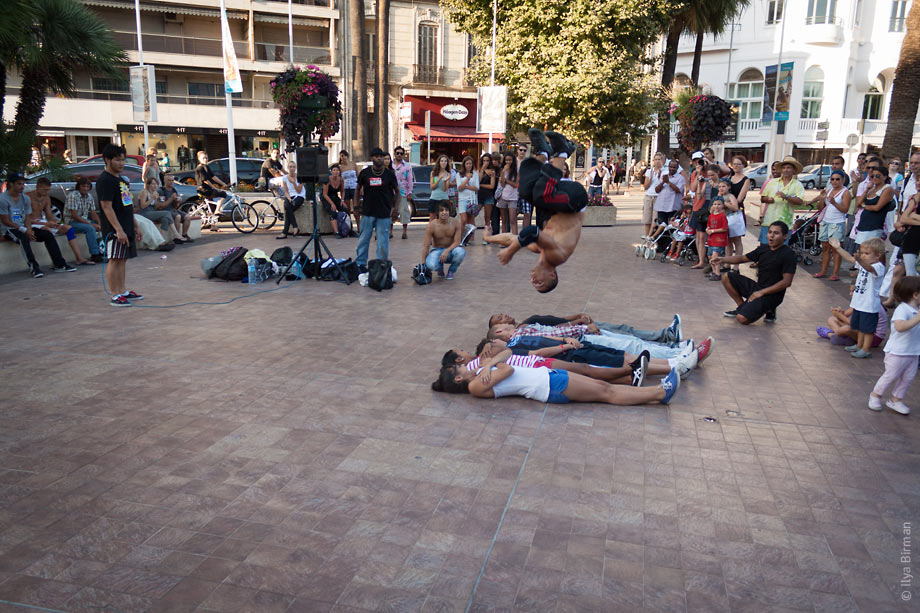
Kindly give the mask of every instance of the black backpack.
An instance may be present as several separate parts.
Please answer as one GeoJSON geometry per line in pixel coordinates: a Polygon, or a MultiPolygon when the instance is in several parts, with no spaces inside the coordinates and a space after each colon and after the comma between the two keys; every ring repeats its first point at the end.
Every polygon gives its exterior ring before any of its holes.
{"type": "Polygon", "coordinates": [[[368,270],[368,287],[369,287],[379,292],[385,289],[392,289],[393,285],[392,272],[392,261],[376,259],[368,262],[367,266],[368,270]]]}
{"type": "Polygon", "coordinates": [[[277,248],[272,254],[270,259],[281,267],[285,267],[293,262],[293,256],[294,256],[292,248],[288,246],[277,248]]]}
{"type": "Polygon", "coordinates": [[[356,263],[349,257],[337,266],[330,264],[321,268],[320,280],[340,281],[349,284],[357,280],[359,271],[356,263]]]}
{"type": "Polygon", "coordinates": [[[412,277],[417,285],[426,285],[432,283],[431,273],[425,263],[421,263],[416,265],[413,270],[412,277]]]}
{"type": "Polygon", "coordinates": [[[210,276],[229,281],[239,281],[248,276],[248,271],[247,264],[244,257],[248,250],[242,247],[238,247],[226,256],[213,270],[210,276]]]}

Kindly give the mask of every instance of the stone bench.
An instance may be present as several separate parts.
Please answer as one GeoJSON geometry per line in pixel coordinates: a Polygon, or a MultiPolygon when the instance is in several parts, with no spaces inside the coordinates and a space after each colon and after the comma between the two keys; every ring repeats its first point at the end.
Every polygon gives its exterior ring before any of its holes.
{"type": "MultiPolygon", "coordinates": [[[[19,245],[9,240],[0,241],[0,274],[7,274],[17,272],[28,271],[28,267],[19,245]]],[[[32,242],[31,245],[33,253],[43,270],[50,270],[53,265],[45,245],[37,242],[32,242]]],[[[65,236],[57,236],[56,240],[63,256],[68,262],[73,263],[73,253],[65,236]]],[[[201,238],[201,220],[192,220],[189,230],[189,236],[194,239],[201,238]]],[[[85,236],[78,234],[77,241],[83,257],[88,259],[90,255],[85,236]]]]}

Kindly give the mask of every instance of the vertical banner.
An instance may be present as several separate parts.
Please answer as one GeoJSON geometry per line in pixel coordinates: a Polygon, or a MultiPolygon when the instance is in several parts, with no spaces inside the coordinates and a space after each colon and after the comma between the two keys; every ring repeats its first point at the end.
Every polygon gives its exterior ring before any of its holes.
{"type": "Polygon", "coordinates": [[[239,93],[243,91],[240,73],[225,10],[222,6],[221,12],[222,47],[223,55],[223,67],[226,93],[239,93]]]}
{"type": "Polygon", "coordinates": [[[158,122],[154,65],[133,65],[129,69],[130,86],[133,112],[133,122],[158,122]]]}
{"type": "Polygon", "coordinates": [[[765,70],[764,101],[762,121],[768,123],[773,120],[786,122],[789,118],[789,109],[792,85],[792,77],[794,62],[780,64],[780,66],[774,65],[767,66],[765,70]]]}
{"type": "Polygon", "coordinates": [[[505,133],[506,126],[507,87],[503,86],[477,87],[477,122],[476,129],[477,133],[505,133]]]}

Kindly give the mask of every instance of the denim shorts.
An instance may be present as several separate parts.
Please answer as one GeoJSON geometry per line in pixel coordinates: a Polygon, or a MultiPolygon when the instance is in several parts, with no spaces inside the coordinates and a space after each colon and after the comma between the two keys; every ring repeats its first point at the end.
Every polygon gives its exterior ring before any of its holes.
{"type": "Polygon", "coordinates": [[[707,256],[711,256],[716,253],[724,258],[726,249],[724,246],[707,246],[707,256]]]}
{"type": "Polygon", "coordinates": [[[819,242],[828,242],[832,238],[836,238],[841,241],[844,241],[846,224],[845,222],[838,223],[822,222],[821,221],[819,233],[819,242]]]}
{"type": "Polygon", "coordinates": [[[850,327],[854,330],[867,334],[873,334],[877,331],[879,313],[868,313],[859,311],[854,309],[850,321],[850,327]]]}
{"type": "Polygon", "coordinates": [[[554,369],[549,371],[549,378],[550,390],[547,402],[563,404],[569,403],[569,399],[565,396],[564,392],[568,385],[569,379],[568,371],[562,370],[556,370],[554,369]]]}
{"type": "Polygon", "coordinates": [[[857,230],[856,235],[855,241],[857,245],[860,245],[871,238],[882,238],[883,234],[883,229],[877,229],[879,230],[861,231],[857,230]]]}

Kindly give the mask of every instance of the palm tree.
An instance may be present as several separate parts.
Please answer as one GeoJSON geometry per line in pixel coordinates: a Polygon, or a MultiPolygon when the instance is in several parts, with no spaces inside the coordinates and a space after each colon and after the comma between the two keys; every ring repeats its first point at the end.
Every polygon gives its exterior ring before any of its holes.
{"type": "MultiPolygon", "coordinates": [[[[751,0],[690,0],[681,11],[676,14],[667,34],[662,75],[662,86],[665,91],[670,90],[675,75],[677,54],[680,36],[685,33],[692,33],[696,36],[691,76],[691,81],[696,88],[699,84],[699,77],[703,40],[706,34],[717,36],[723,34],[728,26],[750,5],[751,0]]],[[[670,115],[667,111],[659,112],[658,149],[664,151],[669,148],[670,132],[670,115]]]]}
{"type": "Polygon", "coordinates": [[[49,92],[72,97],[76,92],[74,77],[79,70],[124,79],[123,70],[127,62],[127,55],[113,40],[109,27],[92,12],[76,0],[14,0],[19,6],[12,23],[0,28],[0,111],[1,117],[7,68],[16,68],[22,80],[12,131],[3,128],[0,134],[0,168],[17,169],[25,167],[30,155],[28,144],[34,142],[35,134],[44,111],[46,97],[49,92]]]}
{"type": "Polygon", "coordinates": [[[355,111],[354,122],[348,122],[354,126],[354,138],[352,142],[352,160],[365,160],[367,156],[367,73],[366,58],[364,53],[365,41],[365,15],[364,0],[344,0],[349,2],[350,40],[350,53],[353,63],[353,69],[352,92],[345,93],[354,97],[344,106],[349,113],[353,102],[355,111]]]}
{"type": "Polygon", "coordinates": [[[914,2],[907,17],[905,36],[902,43],[898,64],[893,81],[886,132],[882,148],[882,156],[886,158],[897,155],[906,160],[910,153],[914,124],[920,99],[920,3],[914,2]]]}
{"type": "Polygon", "coordinates": [[[389,106],[388,71],[389,14],[390,6],[390,0],[377,0],[377,54],[376,77],[375,112],[377,123],[377,145],[388,151],[388,110],[389,106]]]}

